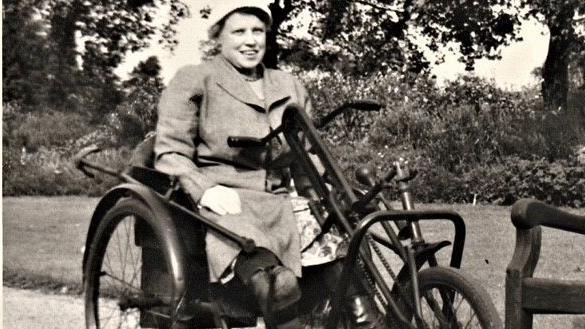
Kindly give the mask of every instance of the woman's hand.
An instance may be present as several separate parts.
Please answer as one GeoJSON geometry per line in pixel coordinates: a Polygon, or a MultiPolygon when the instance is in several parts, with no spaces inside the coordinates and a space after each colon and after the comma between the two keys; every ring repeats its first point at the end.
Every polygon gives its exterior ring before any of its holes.
{"type": "Polygon", "coordinates": [[[228,214],[239,214],[241,211],[241,202],[238,193],[234,189],[219,185],[209,188],[204,191],[199,203],[200,206],[205,207],[209,209],[217,214],[222,216],[228,214]]]}

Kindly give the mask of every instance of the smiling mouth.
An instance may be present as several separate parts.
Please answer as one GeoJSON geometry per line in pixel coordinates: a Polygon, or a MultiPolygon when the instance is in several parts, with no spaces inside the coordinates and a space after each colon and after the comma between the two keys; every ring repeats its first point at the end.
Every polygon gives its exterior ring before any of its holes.
{"type": "Polygon", "coordinates": [[[248,50],[244,51],[241,51],[239,52],[245,56],[249,56],[248,57],[254,56],[258,54],[258,51],[252,50],[248,50]]]}

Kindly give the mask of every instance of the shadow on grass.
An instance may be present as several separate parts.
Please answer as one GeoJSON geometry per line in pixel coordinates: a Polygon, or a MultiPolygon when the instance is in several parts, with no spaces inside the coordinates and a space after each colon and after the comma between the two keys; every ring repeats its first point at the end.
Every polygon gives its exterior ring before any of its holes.
{"type": "Polygon", "coordinates": [[[18,272],[14,270],[3,268],[3,286],[20,289],[39,290],[44,293],[62,294],[81,296],[83,292],[81,283],[62,282],[49,274],[45,275],[27,272],[18,272]]]}

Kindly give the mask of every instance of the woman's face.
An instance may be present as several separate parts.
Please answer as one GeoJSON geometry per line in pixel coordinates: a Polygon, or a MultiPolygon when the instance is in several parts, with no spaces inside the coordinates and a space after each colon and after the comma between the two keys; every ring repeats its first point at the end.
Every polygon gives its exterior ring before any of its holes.
{"type": "Polygon", "coordinates": [[[266,26],[264,22],[254,15],[236,12],[232,14],[227,18],[221,31],[218,37],[218,41],[221,45],[221,54],[233,65],[237,68],[246,69],[253,69],[261,62],[265,54],[266,42],[266,26]]]}

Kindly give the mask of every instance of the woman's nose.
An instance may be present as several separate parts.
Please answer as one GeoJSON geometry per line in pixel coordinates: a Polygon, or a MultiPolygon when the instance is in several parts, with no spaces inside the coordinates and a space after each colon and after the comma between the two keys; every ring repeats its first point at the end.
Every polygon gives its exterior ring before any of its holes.
{"type": "Polygon", "coordinates": [[[245,34],[245,38],[244,40],[246,45],[255,45],[257,42],[256,37],[253,32],[248,32],[245,34]]]}

